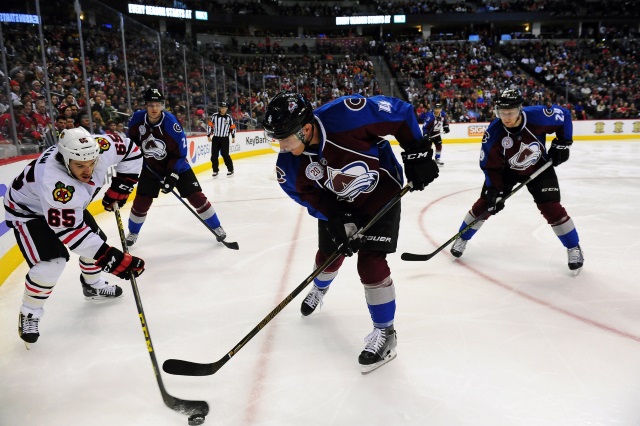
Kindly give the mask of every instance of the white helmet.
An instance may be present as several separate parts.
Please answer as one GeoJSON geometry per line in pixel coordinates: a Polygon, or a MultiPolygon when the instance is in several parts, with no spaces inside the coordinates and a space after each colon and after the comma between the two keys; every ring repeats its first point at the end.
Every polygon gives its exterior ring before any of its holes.
{"type": "Polygon", "coordinates": [[[69,166],[70,160],[83,161],[88,161],[95,160],[99,157],[100,151],[99,145],[92,135],[85,128],[80,127],[66,130],[60,134],[58,142],[58,149],[64,160],[64,165],[70,173],[69,166]]]}

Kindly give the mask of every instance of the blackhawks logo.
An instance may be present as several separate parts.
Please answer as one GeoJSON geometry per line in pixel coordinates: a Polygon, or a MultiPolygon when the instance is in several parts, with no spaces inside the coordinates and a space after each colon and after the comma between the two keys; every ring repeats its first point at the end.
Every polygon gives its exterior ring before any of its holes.
{"type": "Polygon", "coordinates": [[[101,137],[96,137],[95,139],[96,141],[99,145],[101,153],[104,152],[106,152],[110,147],[110,143],[108,139],[101,137]]]}
{"type": "Polygon", "coordinates": [[[65,204],[71,200],[76,189],[72,186],[67,186],[59,181],[55,184],[55,188],[52,193],[54,200],[65,204]]]}

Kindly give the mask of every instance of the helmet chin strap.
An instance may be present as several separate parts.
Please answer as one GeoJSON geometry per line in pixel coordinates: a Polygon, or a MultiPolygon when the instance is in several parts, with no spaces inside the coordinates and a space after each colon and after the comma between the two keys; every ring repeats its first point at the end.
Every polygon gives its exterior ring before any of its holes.
{"type": "Polygon", "coordinates": [[[296,137],[304,146],[306,151],[314,137],[315,133],[315,127],[313,122],[310,123],[312,126],[312,130],[310,138],[307,140],[305,140],[304,135],[304,129],[303,131],[304,126],[296,133],[296,137]]]}

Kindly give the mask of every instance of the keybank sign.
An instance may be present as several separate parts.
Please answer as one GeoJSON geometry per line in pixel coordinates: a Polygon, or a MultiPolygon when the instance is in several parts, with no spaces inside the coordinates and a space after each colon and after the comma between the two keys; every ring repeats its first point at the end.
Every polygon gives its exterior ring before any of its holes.
{"type": "Polygon", "coordinates": [[[267,144],[267,141],[265,137],[256,136],[254,137],[247,137],[246,140],[246,144],[250,146],[256,146],[262,144],[267,144]]]}

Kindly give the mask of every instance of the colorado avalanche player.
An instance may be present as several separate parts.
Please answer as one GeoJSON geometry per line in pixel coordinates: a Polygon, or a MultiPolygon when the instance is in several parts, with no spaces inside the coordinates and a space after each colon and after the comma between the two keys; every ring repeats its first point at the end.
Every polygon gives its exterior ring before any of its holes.
{"type": "Polygon", "coordinates": [[[296,202],[307,208],[309,214],[318,219],[319,240],[314,269],[325,262],[328,257],[340,247],[340,256],[315,279],[313,287],[301,304],[301,313],[305,316],[310,315],[322,301],[346,256],[350,256],[359,250],[357,266],[374,329],[366,338],[366,345],[359,357],[363,375],[394,359],[397,341],[394,327],[395,307],[395,289],[386,256],[396,250],[401,210],[399,202],[364,234],[363,238],[351,238],[359,228],[371,219],[403,187],[403,171],[388,142],[381,136],[392,135],[400,142],[407,178],[415,190],[421,190],[438,176],[438,168],[432,158],[433,152],[427,141],[423,140],[412,105],[394,98],[379,96],[365,98],[359,95],[341,97],[313,111],[310,102],[301,94],[282,92],[274,97],[267,107],[263,124],[266,137],[280,146],[276,167],[277,177],[282,189],[296,202]]]}
{"type": "Polygon", "coordinates": [[[441,160],[442,146],[442,133],[450,133],[450,127],[446,113],[442,110],[442,106],[440,103],[436,103],[433,111],[426,112],[417,119],[424,122],[422,129],[423,135],[431,141],[435,147],[435,160],[438,165],[445,165],[441,160]]]}
{"type": "Polygon", "coordinates": [[[102,203],[106,210],[113,210],[115,202],[123,206],[136,183],[142,164],[141,152],[130,140],[110,135],[90,135],[83,127],[61,131],[57,145],[47,148],[39,158],[29,163],[21,174],[15,178],[4,200],[7,225],[13,229],[18,245],[30,269],[26,276],[22,307],[19,316],[19,334],[26,344],[35,343],[39,336],[39,322],[44,312],[43,306],[51,294],[69,259],[67,247],[79,256],[82,289],[86,300],[104,300],[122,296],[122,290],[119,286],[110,284],[101,275],[101,269],[126,280],[132,272],[137,276],[144,271],[144,261],[107,244],[107,238],[86,208],[105,183],[108,169],[114,166],[117,172],[103,198],[102,203]]]}
{"type": "MultiPolygon", "coordinates": [[[[529,106],[522,108],[523,98],[519,90],[507,89],[497,98],[495,112],[498,118],[491,123],[483,136],[480,158],[480,168],[484,171],[485,179],[480,198],[475,203],[465,217],[460,230],[486,211],[495,214],[504,208],[503,198],[517,183],[522,182],[543,166],[548,158],[556,167],[569,159],[569,149],[572,144],[572,124],[570,112],[562,107],[529,106]],[[546,134],[556,134],[547,154],[545,144],[546,134]]],[[[573,221],[560,202],[560,188],[554,168],[548,168],[526,186],[533,197],[537,207],[567,250],[569,268],[576,276],[580,272],[584,262],[583,253],[579,244],[579,237],[573,221]]],[[[486,221],[481,220],[454,241],[451,252],[456,258],[463,254],[467,243],[486,221]]]]}
{"type": "Polygon", "coordinates": [[[144,93],[145,110],[135,111],[129,123],[129,137],[141,148],[144,155],[144,165],[128,222],[129,233],[125,238],[128,246],[135,244],[154,198],[158,197],[160,190],[167,194],[177,187],[179,194],[191,204],[199,216],[213,231],[218,241],[224,240],[226,235],[214,208],[203,193],[200,185],[187,160],[187,138],[180,124],[174,115],[164,110],[164,96],[158,88],[150,87],[144,93]]]}

